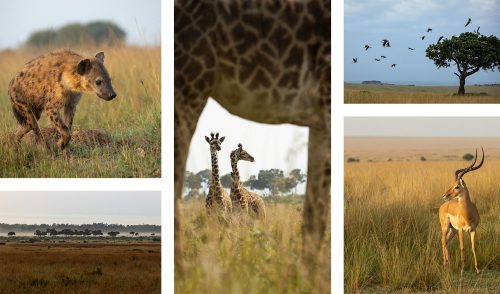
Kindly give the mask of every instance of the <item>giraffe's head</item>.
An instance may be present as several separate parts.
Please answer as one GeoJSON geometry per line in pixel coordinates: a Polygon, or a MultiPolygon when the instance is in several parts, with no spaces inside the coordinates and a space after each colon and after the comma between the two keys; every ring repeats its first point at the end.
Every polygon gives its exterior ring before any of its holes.
{"type": "Polygon", "coordinates": [[[225,139],[225,137],[223,137],[219,138],[219,133],[216,133],[214,137],[214,133],[210,133],[211,137],[205,136],[206,141],[209,143],[211,150],[218,151],[222,150],[221,149],[221,144],[225,139]]]}
{"type": "Polygon", "coordinates": [[[240,160],[254,162],[254,158],[246,151],[242,148],[242,143],[238,144],[238,148],[232,151],[231,153],[231,157],[232,161],[236,162],[240,160]]]}

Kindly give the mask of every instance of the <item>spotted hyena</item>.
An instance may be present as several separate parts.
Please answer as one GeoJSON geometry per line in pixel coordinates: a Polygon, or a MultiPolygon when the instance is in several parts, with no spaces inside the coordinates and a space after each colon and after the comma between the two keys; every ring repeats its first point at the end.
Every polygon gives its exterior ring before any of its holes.
{"type": "MultiPolygon", "coordinates": [[[[67,147],[71,137],[71,130],[76,107],[81,97],[83,92],[90,92],[107,101],[114,99],[117,95],[112,86],[110,77],[104,65],[104,52],[98,52],[94,58],[86,58],[69,50],[57,50],[33,59],[17,72],[9,85],[8,93],[11,98],[13,112],[19,124],[13,138],[18,145],[26,133],[33,130],[38,141],[42,141],[40,129],[37,122],[44,111],[59,133],[58,149],[62,151],[67,147]],[[58,111],[64,109],[62,117],[58,111]]],[[[50,149],[46,140],[45,145],[50,149]]]]}

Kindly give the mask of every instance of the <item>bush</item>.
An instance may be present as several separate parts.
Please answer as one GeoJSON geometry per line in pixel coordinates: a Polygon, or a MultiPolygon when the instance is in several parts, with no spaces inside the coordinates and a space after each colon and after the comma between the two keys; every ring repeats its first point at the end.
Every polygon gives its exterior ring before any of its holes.
{"type": "Polygon", "coordinates": [[[350,158],[347,159],[347,162],[350,163],[356,162],[360,162],[360,159],[350,157],[350,158]]]}
{"type": "Polygon", "coordinates": [[[471,161],[473,160],[475,156],[469,153],[466,154],[462,156],[463,160],[467,161],[471,161]]]}

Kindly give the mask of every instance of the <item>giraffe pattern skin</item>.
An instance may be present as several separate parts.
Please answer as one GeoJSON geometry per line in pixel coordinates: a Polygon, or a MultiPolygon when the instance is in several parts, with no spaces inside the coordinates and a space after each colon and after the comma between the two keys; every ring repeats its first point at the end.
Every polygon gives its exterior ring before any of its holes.
{"type": "MultiPolygon", "coordinates": [[[[306,258],[319,256],[319,248],[327,246],[325,240],[327,224],[330,218],[330,149],[331,145],[330,48],[330,0],[312,0],[232,0],[176,0],[174,6],[174,167],[175,215],[174,220],[175,250],[177,256],[181,256],[182,242],[179,232],[182,218],[179,211],[186,164],[190,143],[201,113],[210,97],[234,115],[260,123],[275,124],[289,123],[309,128],[307,186],[303,212],[302,233],[304,254],[306,258]]],[[[175,263],[182,271],[182,262],[179,257],[175,263]]]]}
{"type": "Polygon", "coordinates": [[[212,174],[209,190],[205,203],[206,209],[209,214],[214,210],[225,215],[232,212],[232,205],[230,197],[224,189],[220,181],[218,159],[217,152],[221,150],[221,143],[224,141],[225,137],[219,138],[219,132],[215,136],[212,132],[210,138],[205,136],[206,141],[209,143],[211,156],[212,174]]]}
{"type": "Polygon", "coordinates": [[[243,160],[247,161],[254,162],[254,158],[246,151],[243,149],[241,144],[239,144],[237,149],[233,150],[230,155],[231,163],[232,170],[231,175],[233,181],[230,194],[230,197],[233,203],[233,211],[240,210],[246,213],[252,212],[259,217],[265,219],[266,215],[265,203],[261,196],[255,193],[248,191],[241,183],[238,169],[237,164],[239,160],[243,160]]]}

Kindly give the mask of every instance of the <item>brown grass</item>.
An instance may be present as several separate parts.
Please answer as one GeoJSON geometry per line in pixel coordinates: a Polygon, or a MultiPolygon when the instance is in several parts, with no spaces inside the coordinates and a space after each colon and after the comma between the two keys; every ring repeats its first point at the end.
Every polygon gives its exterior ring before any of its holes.
{"type": "Polygon", "coordinates": [[[472,103],[476,104],[483,103],[500,103],[500,86],[466,86],[466,92],[469,96],[457,96],[452,94],[457,93],[458,87],[442,86],[427,87],[423,86],[378,85],[344,84],[344,103],[392,103],[419,103],[423,104],[432,103],[454,103],[463,104],[472,103]]]}
{"type": "Polygon", "coordinates": [[[64,243],[34,244],[22,244],[9,242],[4,246],[0,246],[0,293],[142,293],[160,293],[161,287],[161,245],[157,243],[116,243],[112,241],[103,241],[95,243],[74,243],[68,241],[64,243]]]}
{"type": "Polygon", "coordinates": [[[460,277],[460,258],[457,239],[453,240],[449,247],[450,253],[451,271],[444,270],[440,246],[440,225],[438,219],[438,208],[442,203],[441,195],[448,189],[453,179],[453,172],[464,165],[464,161],[345,163],[345,204],[344,213],[345,217],[344,230],[345,242],[344,253],[345,287],[346,292],[384,292],[399,291],[406,292],[483,293],[498,293],[500,272],[500,254],[498,250],[500,242],[500,187],[497,183],[500,176],[500,160],[487,160],[482,168],[464,177],[470,191],[472,199],[477,205],[481,218],[477,234],[479,239],[477,247],[479,268],[483,271],[478,275],[474,274],[471,255],[469,236],[465,234],[466,272],[460,277]]]}

